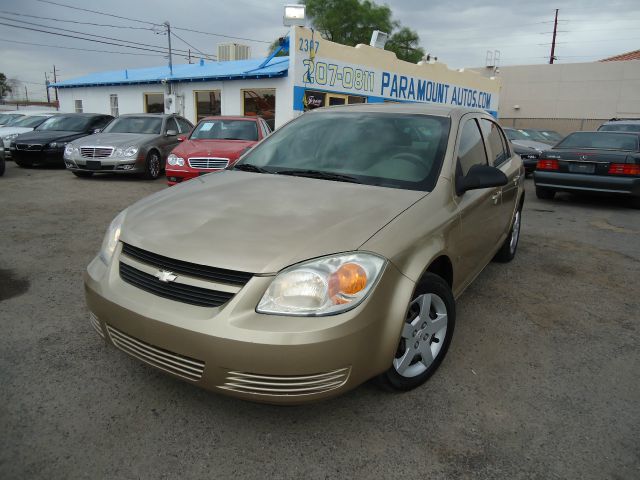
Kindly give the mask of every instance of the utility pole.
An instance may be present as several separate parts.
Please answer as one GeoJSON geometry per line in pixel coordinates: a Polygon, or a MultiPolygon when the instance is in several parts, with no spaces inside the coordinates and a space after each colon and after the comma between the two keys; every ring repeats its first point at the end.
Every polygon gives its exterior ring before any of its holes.
{"type": "Polygon", "coordinates": [[[191,61],[191,52],[189,48],[188,53],[188,62],[189,64],[193,63],[191,61]]]}
{"type": "MultiPolygon", "coordinates": [[[[57,87],[55,87],[56,107],[57,110],[59,110],[59,106],[58,91],[57,87]]],[[[57,66],[53,65],[53,73],[54,83],[57,83],[57,74],[56,67],[57,66]]]]}
{"type": "Polygon", "coordinates": [[[558,15],[559,10],[557,9],[556,8],[555,13],[554,27],[553,34],[552,43],[550,57],[549,64],[553,64],[555,59],[556,59],[555,55],[556,37],[557,33],[558,15]]]}
{"type": "Polygon", "coordinates": [[[168,43],[169,59],[169,65],[170,75],[171,77],[173,73],[172,66],[172,59],[171,38],[171,32],[170,23],[167,21],[165,21],[164,24],[166,26],[167,30],[168,43]]]}
{"type": "Polygon", "coordinates": [[[26,85],[24,86],[25,90],[26,103],[30,102],[29,101],[28,94],[27,86],[26,85]]]}
{"type": "Polygon", "coordinates": [[[50,96],[49,86],[49,82],[47,74],[47,72],[44,72],[45,78],[46,91],[47,99],[47,103],[51,103],[50,96]]]}

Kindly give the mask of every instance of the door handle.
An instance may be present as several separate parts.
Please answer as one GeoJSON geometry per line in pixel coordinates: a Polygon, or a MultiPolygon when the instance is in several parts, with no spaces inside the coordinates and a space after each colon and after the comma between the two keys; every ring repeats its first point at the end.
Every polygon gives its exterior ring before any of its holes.
{"type": "Polygon", "coordinates": [[[521,177],[522,176],[518,175],[516,176],[515,176],[513,180],[514,184],[514,185],[518,185],[519,181],[521,177]]]}
{"type": "Polygon", "coordinates": [[[497,204],[502,194],[502,190],[498,191],[494,194],[493,193],[492,197],[491,197],[495,205],[496,204],[497,204]]]}

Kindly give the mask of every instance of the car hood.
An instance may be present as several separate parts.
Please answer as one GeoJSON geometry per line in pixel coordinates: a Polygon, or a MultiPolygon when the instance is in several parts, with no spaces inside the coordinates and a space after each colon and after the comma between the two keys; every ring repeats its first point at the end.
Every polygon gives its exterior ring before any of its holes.
{"type": "Polygon", "coordinates": [[[246,149],[251,147],[257,143],[256,141],[232,140],[186,140],[174,149],[174,154],[183,158],[189,158],[202,156],[207,157],[219,157],[233,159],[237,159],[246,149]]]}
{"type": "Polygon", "coordinates": [[[34,131],[22,134],[16,138],[15,142],[28,143],[32,142],[37,143],[47,143],[55,141],[64,142],[69,142],[81,137],[88,135],[86,132],[56,131],[42,131],[34,130],[34,131]]]}
{"type": "Polygon", "coordinates": [[[424,196],[425,192],[405,190],[299,177],[225,170],[194,179],[146,198],[127,209],[121,236],[123,242],[165,256],[203,265],[261,274],[274,273],[289,265],[308,259],[334,253],[355,250],[400,213],[424,196]]]}
{"type": "Polygon", "coordinates": [[[29,127],[4,127],[0,128],[0,137],[3,137],[14,134],[21,134],[26,132],[33,131],[33,128],[29,127]]]}
{"type": "Polygon", "coordinates": [[[74,146],[79,147],[83,146],[122,147],[136,145],[140,145],[160,136],[157,134],[119,133],[98,133],[86,137],[74,142],[74,146]]]}
{"type": "Polygon", "coordinates": [[[549,144],[531,140],[516,140],[511,142],[515,145],[516,145],[534,149],[539,150],[543,150],[548,149],[552,146],[549,144]]]}

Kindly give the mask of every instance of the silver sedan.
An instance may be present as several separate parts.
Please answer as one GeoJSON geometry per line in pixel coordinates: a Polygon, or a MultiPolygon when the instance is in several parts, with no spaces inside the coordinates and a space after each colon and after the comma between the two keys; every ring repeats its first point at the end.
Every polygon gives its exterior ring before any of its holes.
{"type": "Polygon", "coordinates": [[[140,174],[149,179],[157,179],[164,168],[167,156],[178,143],[178,134],[188,134],[193,126],[188,120],[176,115],[140,114],[126,114],[114,119],[103,131],[91,136],[81,138],[67,145],[64,154],[65,167],[78,177],[89,177],[96,173],[140,174]]]}

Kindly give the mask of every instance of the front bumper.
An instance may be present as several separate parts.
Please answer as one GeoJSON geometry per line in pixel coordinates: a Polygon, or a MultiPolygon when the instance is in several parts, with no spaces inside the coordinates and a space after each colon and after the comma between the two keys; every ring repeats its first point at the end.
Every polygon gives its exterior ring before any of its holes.
{"type": "Polygon", "coordinates": [[[198,307],[163,298],[139,289],[120,279],[117,252],[109,268],[97,257],[89,266],[85,275],[85,292],[89,309],[95,317],[94,324],[106,341],[141,360],[188,382],[213,391],[252,401],[282,404],[298,404],[336,396],[383,372],[390,366],[397,347],[404,318],[415,284],[392,265],[388,263],[377,285],[366,300],[353,310],[337,315],[322,317],[297,317],[257,314],[255,307],[272,280],[272,276],[255,276],[226,303],[216,308],[198,307]]]}
{"type": "Polygon", "coordinates": [[[51,165],[60,166],[64,164],[63,157],[64,149],[33,150],[24,150],[10,149],[10,157],[15,161],[36,165],[51,165]]]}
{"type": "Polygon", "coordinates": [[[128,157],[122,158],[106,158],[93,160],[84,158],[64,158],[66,168],[71,171],[114,173],[137,173],[144,172],[145,167],[144,162],[144,158],[128,157]]]}
{"type": "Polygon", "coordinates": [[[625,177],[568,173],[535,170],[534,175],[535,186],[564,191],[580,191],[600,193],[616,194],[640,197],[640,178],[634,177],[625,177]]]}

